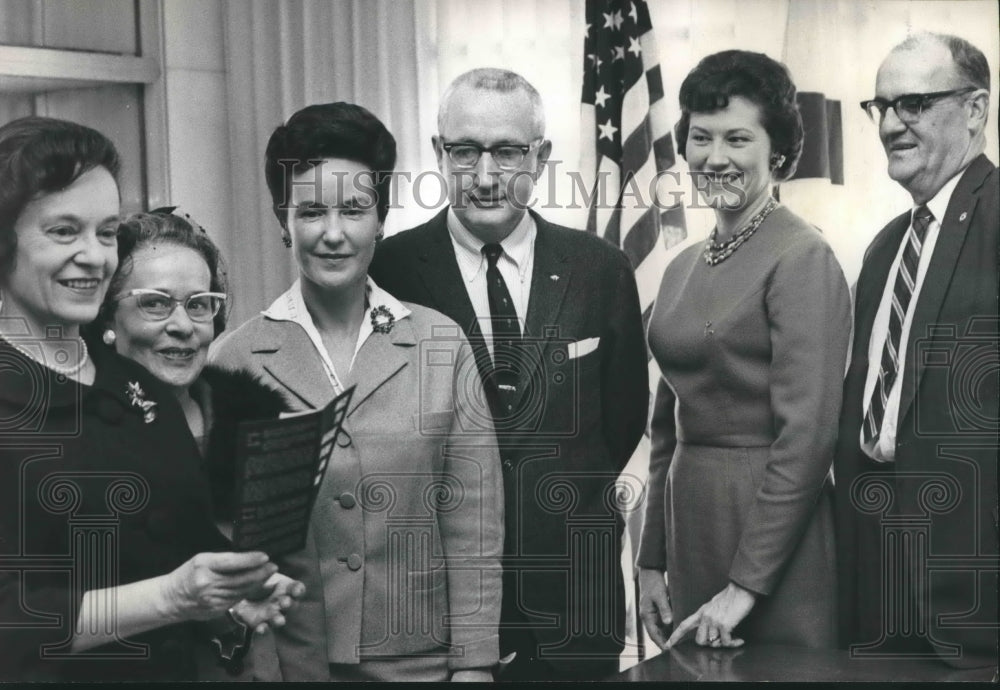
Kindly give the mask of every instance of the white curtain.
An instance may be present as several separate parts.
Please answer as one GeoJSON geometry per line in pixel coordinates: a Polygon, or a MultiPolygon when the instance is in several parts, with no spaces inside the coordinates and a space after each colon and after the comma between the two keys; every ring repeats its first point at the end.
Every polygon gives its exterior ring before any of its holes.
{"type": "MultiPolygon", "coordinates": [[[[289,251],[282,244],[263,175],[264,150],[271,132],[295,111],[309,104],[342,100],[361,104],[381,119],[397,139],[399,170],[421,170],[428,165],[419,143],[427,134],[421,132],[421,111],[436,85],[424,85],[421,65],[428,62],[427,47],[417,37],[423,36],[421,4],[388,0],[303,0],[295,2],[273,2],[269,0],[224,0],[224,47],[229,118],[229,148],[232,159],[231,192],[234,215],[226,248],[232,293],[236,296],[230,323],[238,325],[265,307],[294,281],[295,270],[289,251]]],[[[402,224],[398,211],[391,211],[387,223],[387,233],[402,224]]],[[[414,206],[403,187],[398,200],[405,209],[414,206]]]]}

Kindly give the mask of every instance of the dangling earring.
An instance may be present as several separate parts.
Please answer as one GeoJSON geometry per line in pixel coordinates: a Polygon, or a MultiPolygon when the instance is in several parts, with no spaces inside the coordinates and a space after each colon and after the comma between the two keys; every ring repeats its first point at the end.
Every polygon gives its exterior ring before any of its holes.
{"type": "Polygon", "coordinates": [[[103,332],[102,336],[102,340],[104,344],[109,346],[113,346],[116,340],[116,334],[113,330],[109,328],[103,332]]]}
{"type": "Polygon", "coordinates": [[[290,249],[292,245],[292,241],[289,234],[282,234],[282,241],[285,247],[290,249]]]}
{"type": "Polygon", "coordinates": [[[785,161],[785,155],[773,154],[770,160],[771,168],[776,169],[781,167],[785,161]]]}

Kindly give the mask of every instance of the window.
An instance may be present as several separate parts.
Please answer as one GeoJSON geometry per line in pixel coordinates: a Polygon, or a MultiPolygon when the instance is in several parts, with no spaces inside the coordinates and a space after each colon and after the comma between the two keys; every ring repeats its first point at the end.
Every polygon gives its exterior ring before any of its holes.
{"type": "Polygon", "coordinates": [[[165,111],[161,73],[161,8],[159,0],[89,0],[86,4],[69,0],[0,0],[0,123],[31,114],[72,120],[96,128],[114,140],[122,158],[121,192],[123,209],[127,212],[143,209],[166,198],[165,111]]]}

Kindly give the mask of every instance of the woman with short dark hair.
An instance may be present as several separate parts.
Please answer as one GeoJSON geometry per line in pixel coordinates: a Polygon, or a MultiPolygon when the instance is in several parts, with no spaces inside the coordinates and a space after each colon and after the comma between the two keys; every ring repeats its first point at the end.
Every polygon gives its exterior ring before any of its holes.
{"type": "Polygon", "coordinates": [[[652,446],[646,512],[637,564],[640,568],[640,613],[653,641],[667,648],[693,632],[698,645],[733,648],[747,642],[816,647],[834,647],[836,636],[831,466],[851,322],[850,295],[837,259],[819,232],[773,199],[770,188],[793,173],[802,147],[803,130],[788,69],[763,54],[732,50],[705,57],[682,83],[677,139],[699,190],[715,211],[716,226],[707,241],[684,251],[666,268],[648,329],[649,346],[662,372],[651,422],[652,446]],[[664,629],[672,619],[677,625],[669,639],[664,629]]]}
{"type": "Polygon", "coordinates": [[[298,267],[298,280],[265,311],[219,341],[213,361],[227,368],[247,369],[287,396],[296,411],[321,408],[352,386],[355,392],[314,507],[307,547],[284,561],[289,573],[305,582],[312,595],[289,617],[286,632],[275,637],[284,680],[402,681],[489,680],[498,656],[503,487],[495,438],[472,352],[458,325],[437,311],[398,301],[369,278],[368,271],[389,207],[389,187],[395,162],[395,140],[382,123],[363,107],[343,102],[306,106],[273,132],[266,151],[265,174],[283,239],[298,267]]]}

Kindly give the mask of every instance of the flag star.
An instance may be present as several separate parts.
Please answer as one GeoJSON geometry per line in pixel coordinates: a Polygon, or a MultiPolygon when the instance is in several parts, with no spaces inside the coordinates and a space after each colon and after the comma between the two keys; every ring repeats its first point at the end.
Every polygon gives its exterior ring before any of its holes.
{"type": "Polygon", "coordinates": [[[613,48],[614,52],[614,61],[623,60],[625,56],[625,50],[624,46],[616,46],[613,48]]]}
{"type": "Polygon", "coordinates": [[[633,22],[637,23],[638,21],[636,4],[632,1],[630,10],[628,14],[632,18],[633,22]]]}
{"type": "Polygon", "coordinates": [[[624,21],[620,9],[614,13],[613,23],[614,21],[614,27],[616,30],[620,30],[620,26],[624,21]]]}
{"type": "Polygon", "coordinates": [[[600,107],[604,107],[605,101],[611,96],[606,93],[602,85],[599,91],[595,93],[595,104],[600,107]]]}
{"type": "Polygon", "coordinates": [[[591,60],[592,64],[596,65],[598,61],[597,59],[597,55],[595,54],[587,54],[587,58],[591,60]]]}
{"type": "Polygon", "coordinates": [[[610,13],[602,13],[605,20],[605,25],[601,28],[613,28],[614,20],[614,16],[610,13]]]}
{"type": "Polygon", "coordinates": [[[634,53],[637,58],[641,52],[641,48],[637,39],[630,37],[629,39],[630,43],[628,51],[634,53]]]}
{"type": "Polygon", "coordinates": [[[614,135],[618,130],[618,128],[614,126],[610,118],[605,125],[597,124],[601,132],[599,138],[606,138],[613,142],[614,139],[614,135]]]}

